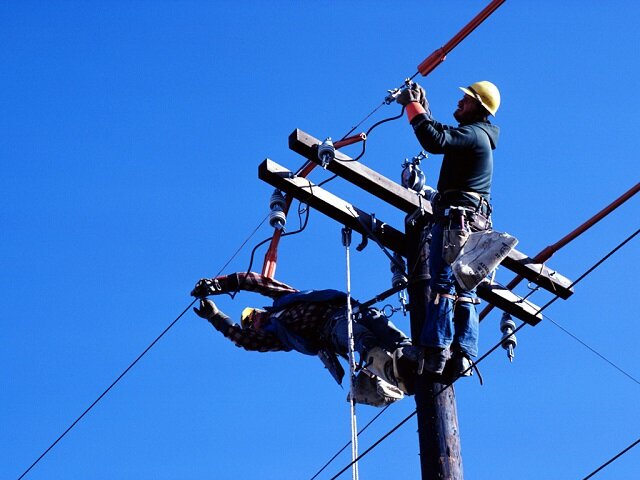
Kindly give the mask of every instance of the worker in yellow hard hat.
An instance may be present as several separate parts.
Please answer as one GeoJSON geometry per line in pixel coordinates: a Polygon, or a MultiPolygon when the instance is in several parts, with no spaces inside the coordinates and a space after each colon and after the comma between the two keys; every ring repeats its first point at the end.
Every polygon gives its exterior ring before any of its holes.
{"type": "Polygon", "coordinates": [[[499,139],[499,128],[490,122],[489,117],[495,117],[500,105],[499,89],[490,81],[480,81],[459,89],[464,93],[453,114],[458,126],[445,125],[435,120],[431,113],[424,88],[413,82],[398,94],[396,99],[405,109],[417,139],[425,150],[433,154],[443,154],[437,187],[438,194],[434,203],[435,223],[431,231],[432,236],[429,259],[431,296],[423,329],[417,342],[424,348],[425,359],[424,371],[454,376],[471,374],[471,358],[477,355],[479,325],[476,305],[479,301],[474,288],[469,288],[458,282],[450,265],[460,251],[470,231],[483,231],[491,227],[491,188],[493,169],[493,152],[499,139]]]}

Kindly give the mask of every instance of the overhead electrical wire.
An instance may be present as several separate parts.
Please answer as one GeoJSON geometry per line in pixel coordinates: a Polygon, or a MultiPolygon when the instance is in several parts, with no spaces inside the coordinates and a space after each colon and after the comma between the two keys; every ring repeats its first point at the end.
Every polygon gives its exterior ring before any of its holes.
{"type": "MultiPolygon", "coordinates": [[[[298,212],[300,224],[299,229],[291,232],[282,233],[281,238],[298,234],[305,230],[308,224],[310,213],[308,205],[303,209],[301,208],[304,202],[299,202],[298,212]],[[305,215],[304,222],[302,218],[303,213],[305,215]]],[[[258,248],[272,240],[272,236],[269,237],[255,245],[250,255],[250,260],[243,281],[251,271],[255,257],[255,254],[258,248]]],[[[241,289],[244,282],[242,281],[233,293],[228,293],[233,300],[241,289]]]]}
{"type": "MultiPolygon", "coordinates": [[[[314,476],[309,479],[314,480],[324,469],[332,463],[335,458],[347,448],[348,448],[352,441],[348,441],[329,461],[318,470],[314,476]]],[[[377,414],[358,432],[358,437],[373,423],[393,404],[388,404],[377,414]]]]}
{"type": "MultiPolygon", "coordinates": [[[[373,130],[384,123],[398,119],[402,117],[405,110],[405,106],[402,106],[401,112],[398,115],[386,118],[377,122],[370,127],[365,133],[364,139],[362,143],[362,149],[359,155],[353,159],[349,159],[337,160],[343,163],[351,162],[355,162],[361,159],[364,155],[366,151],[366,144],[370,134],[373,130]]],[[[332,181],[339,176],[335,174],[321,182],[315,186],[320,187],[332,181]]],[[[343,139],[347,137],[356,128],[368,118],[376,111],[381,107],[379,106],[373,111],[362,121],[351,130],[347,134],[343,136],[343,139]]],[[[385,103],[383,101],[383,106],[385,103]]]]}
{"type": "Polygon", "coordinates": [[[592,347],[572,333],[548,316],[544,315],[545,318],[562,331],[569,336],[606,362],[616,369],[621,373],[640,386],[640,380],[637,379],[629,373],[600,353],[592,347]]]}
{"type": "Polygon", "coordinates": [[[271,213],[268,213],[263,219],[255,228],[252,232],[243,242],[234,253],[228,260],[220,269],[216,276],[216,277],[220,275],[243,248],[269,217],[271,213]]]}
{"type": "MultiPolygon", "coordinates": [[[[93,409],[100,401],[146,354],[180,319],[194,304],[199,299],[195,298],[148,346],[144,350],[96,399],[81,415],[77,417],[63,433],[59,435],[55,441],[46,448],[42,454],[19,476],[17,480],[21,480],[69,433],[89,411],[93,409]]],[[[252,237],[262,225],[268,216],[267,215],[250,234],[236,251],[220,270],[216,276],[219,276],[220,274],[244,246],[252,237]]]]}
{"type": "Polygon", "coordinates": [[[587,480],[593,477],[594,475],[602,470],[629,451],[634,447],[640,443],[640,438],[630,445],[599,467],[581,480],[587,480]]]}
{"type": "MultiPolygon", "coordinates": [[[[409,420],[418,413],[416,409],[413,412],[403,419],[395,426],[381,437],[368,448],[361,453],[358,457],[333,476],[330,480],[335,480],[351,467],[354,462],[358,462],[409,420]]],[[[579,283],[605,261],[640,233],[640,229],[638,229],[615,247],[581,275],[568,288],[572,288],[579,283]]],[[[480,363],[502,345],[502,339],[473,363],[476,365],[480,363]]],[[[432,398],[435,398],[451,387],[460,378],[464,375],[465,371],[458,377],[435,393],[432,398]]],[[[540,313],[547,308],[560,297],[556,295],[553,299],[548,302],[535,313],[540,313]]],[[[514,335],[528,324],[523,322],[510,335],[514,335]]],[[[635,445],[635,444],[619,454],[619,456],[623,454],[635,445]]],[[[467,370],[472,369],[471,365],[467,370]]]]}
{"type": "Polygon", "coordinates": [[[112,382],[110,386],[103,391],[97,398],[72,424],[46,449],[18,478],[18,480],[22,479],[58,442],[68,434],[73,427],[103,398],[142,358],[178,321],[191,307],[198,299],[194,299],[183,311],[183,312],[174,319],[169,325],[120,375],[112,382]]]}

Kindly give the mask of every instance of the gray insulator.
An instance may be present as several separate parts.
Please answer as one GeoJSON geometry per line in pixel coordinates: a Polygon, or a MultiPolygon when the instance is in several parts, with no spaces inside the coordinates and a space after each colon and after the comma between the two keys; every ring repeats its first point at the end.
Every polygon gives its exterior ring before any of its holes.
{"type": "Polygon", "coordinates": [[[500,329],[503,334],[501,340],[501,344],[503,348],[508,350],[510,346],[512,350],[514,348],[517,346],[517,340],[516,336],[511,333],[516,329],[516,325],[511,316],[507,313],[503,313],[500,324],[500,329]]]}
{"type": "Polygon", "coordinates": [[[329,136],[325,141],[320,144],[318,148],[318,158],[321,162],[323,168],[335,158],[335,148],[331,138],[329,136]]]}
{"type": "Polygon", "coordinates": [[[280,207],[280,210],[284,210],[286,202],[284,195],[279,189],[275,189],[273,193],[270,198],[270,203],[269,207],[272,211],[276,207],[280,207]]]}
{"type": "Polygon", "coordinates": [[[269,218],[269,222],[272,227],[276,229],[283,229],[286,223],[286,216],[283,210],[279,209],[277,207],[271,210],[269,218]]]}
{"type": "Polygon", "coordinates": [[[392,286],[395,287],[403,283],[407,283],[407,277],[401,273],[394,273],[392,277],[392,286]]]}
{"type": "Polygon", "coordinates": [[[402,256],[395,253],[394,258],[397,262],[391,262],[392,282],[392,286],[396,286],[402,283],[407,283],[408,280],[405,274],[406,265],[402,256]],[[402,269],[400,268],[399,263],[402,267],[402,269]]]}

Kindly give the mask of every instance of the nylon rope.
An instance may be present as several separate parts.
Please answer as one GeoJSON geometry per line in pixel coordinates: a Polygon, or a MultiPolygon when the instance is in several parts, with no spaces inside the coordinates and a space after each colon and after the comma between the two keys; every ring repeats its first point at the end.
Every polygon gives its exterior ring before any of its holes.
{"type": "MultiPolygon", "coordinates": [[[[315,480],[321,472],[333,462],[351,443],[351,441],[349,441],[330,459],[318,470],[314,476],[308,480],[315,480]]],[[[357,435],[359,436],[385,412],[392,404],[388,404],[379,412],[359,431],[357,435]]]]}
{"type": "MultiPolygon", "coordinates": [[[[615,253],[640,233],[640,229],[638,229],[599,260],[568,287],[572,288],[580,282],[615,253]]],[[[396,431],[410,419],[417,414],[417,410],[416,409],[359,455],[355,462],[360,460],[396,431]]],[[[474,364],[479,364],[502,345],[502,339],[480,357],[474,364]]],[[[464,376],[465,371],[458,377],[435,393],[432,398],[435,398],[451,387],[458,380],[464,376]]],[[[329,480],[335,480],[343,474],[352,464],[348,464],[329,480]]],[[[556,295],[555,297],[536,312],[540,313],[556,301],[560,297],[556,295]]],[[[614,460],[631,449],[636,444],[633,444],[613,459],[599,469],[609,464],[614,460]]],[[[510,335],[514,335],[520,331],[527,323],[522,322],[510,335]]],[[[467,370],[473,368],[471,365],[467,370]]]]}
{"type": "Polygon", "coordinates": [[[352,480],[359,480],[357,457],[358,459],[358,439],[357,424],[355,400],[354,396],[356,363],[355,360],[355,346],[353,328],[353,315],[351,301],[351,281],[350,258],[351,229],[347,228],[342,228],[342,242],[345,248],[346,266],[347,322],[348,348],[348,352],[350,387],[349,401],[350,405],[351,427],[352,475],[352,480]]]}

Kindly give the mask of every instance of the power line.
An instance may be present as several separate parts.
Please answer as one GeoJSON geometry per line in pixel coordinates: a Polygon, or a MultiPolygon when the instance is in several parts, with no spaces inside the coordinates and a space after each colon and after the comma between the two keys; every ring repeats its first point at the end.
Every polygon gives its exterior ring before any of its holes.
{"type": "MultiPolygon", "coordinates": [[[[20,480],[53,449],[53,447],[65,437],[86,414],[116,385],[142,358],[178,321],[194,304],[198,299],[196,298],[171,322],[128,367],[112,382],[110,386],[103,391],[97,398],[70,426],[42,453],[17,479],[20,480]]],[[[257,231],[268,217],[268,215],[257,226],[220,270],[216,276],[220,274],[239,252],[249,240],[257,231]]]]}
{"type": "MultiPolygon", "coordinates": [[[[406,417],[398,424],[385,434],[355,459],[336,474],[329,480],[335,480],[346,471],[350,468],[352,464],[360,460],[398,429],[411,418],[417,414],[417,410],[414,410],[411,414],[406,417]]],[[[640,231],[640,229],[638,229],[614,248],[591,267],[568,287],[572,288],[620,249],[635,237],[640,231]]],[[[498,348],[502,343],[502,339],[475,362],[476,365],[480,363],[498,348]]],[[[452,386],[458,379],[462,377],[465,372],[435,393],[431,398],[435,398],[452,386]]],[[[540,313],[551,305],[559,297],[555,296],[554,298],[538,310],[537,313],[540,313]]],[[[510,335],[514,335],[519,331],[528,323],[523,323],[514,330],[510,335]]],[[[620,453],[621,455],[633,447],[631,447],[620,453]]],[[[472,369],[471,365],[467,370],[472,369]]]]}
{"type": "Polygon", "coordinates": [[[629,446],[613,457],[608,461],[599,467],[590,474],[581,480],[587,480],[592,477],[597,473],[602,470],[609,465],[640,443],[640,438],[633,443],[629,446]]]}
{"type": "MultiPolygon", "coordinates": [[[[345,450],[352,443],[349,440],[341,449],[318,470],[314,476],[309,479],[314,480],[329,464],[333,462],[333,460],[345,450]]],[[[388,404],[375,416],[358,432],[358,436],[361,434],[385,412],[392,404],[388,404]]]]}
{"type": "Polygon", "coordinates": [[[543,316],[561,330],[593,353],[612,366],[620,372],[639,385],[640,385],[640,381],[610,360],[590,346],[583,341],[575,335],[546,315],[543,316]]]}
{"type": "MultiPolygon", "coordinates": [[[[640,233],[640,229],[638,229],[597,262],[591,267],[569,286],[569,288],[572,288],[585,278],[588,275],[605,261],[640,233]]],[[[541,312],[557,300],[560,297],[556,296],[542,307],[538,312],[539,313],[541,312]]]]}
{"type": "Polygon", "coordinates": [[[218,277],[242,249],[259,229],[270,215],[269,212],[263,219],[255,228],[252,232],[243,242],[224,265],[220,269],[216,276],[218,277]]]}
{"type": "Polygon", "coordinates": [[[46,454],[63,438],[64,438],[69,431],[90,411],[135,365],[177,322],[191,307],[198,299],[194,299],[172,323],[137,357],[112,383],[108,388],[104,390],[96,400],[70,425],[20,476],[17,480],[21,480],[46,454]]]}

